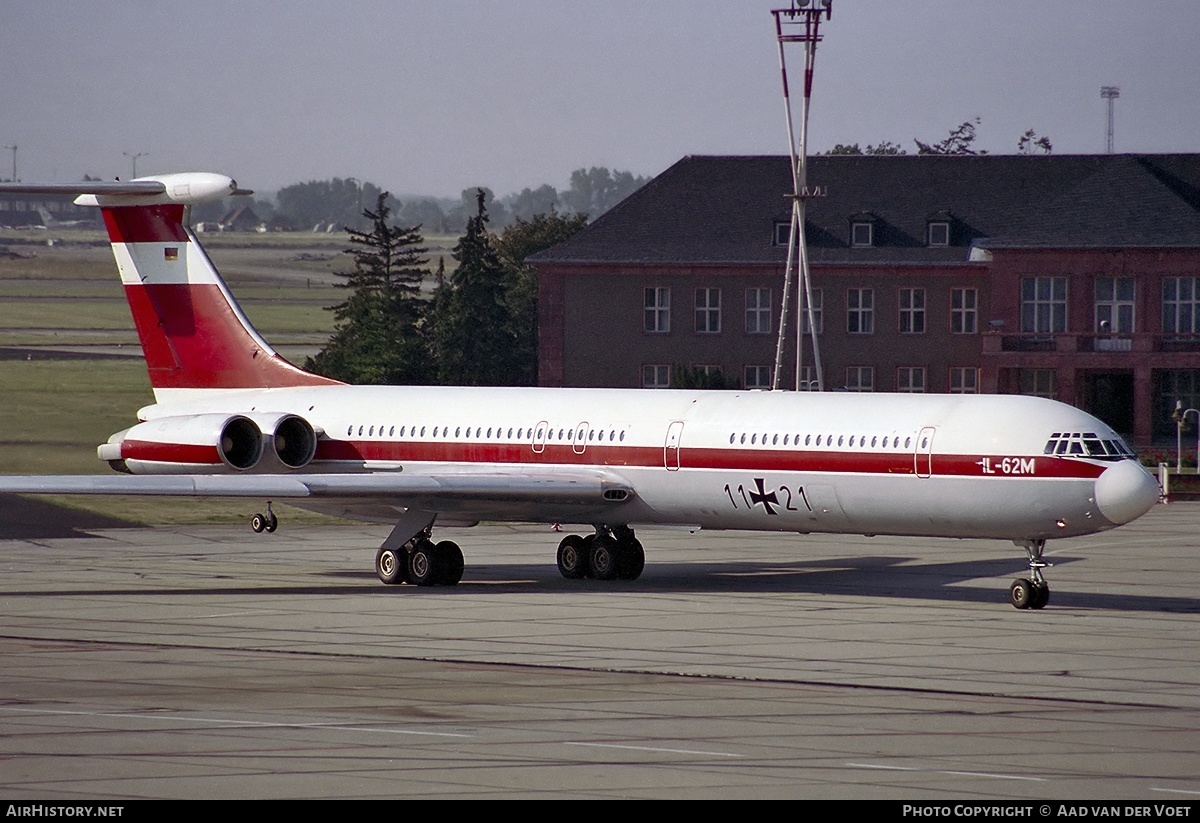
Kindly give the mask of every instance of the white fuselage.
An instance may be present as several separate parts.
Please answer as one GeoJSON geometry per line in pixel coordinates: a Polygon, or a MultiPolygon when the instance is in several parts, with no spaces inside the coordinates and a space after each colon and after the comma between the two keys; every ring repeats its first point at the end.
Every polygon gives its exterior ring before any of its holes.
{"type": "MultiPolygon", "coordinates": [[[[457,471],[533,474],[588,467],[632,488],[631,498],[606,508],[499,501],[458,502],[440,507],[451,518],[683,525],[698,528],[1035,539],[1091,533],[1124,523],[1129,501],[1097,499],[1097,478],[1121,464],[1122,482],[1112,495],[1154,501],[1158,485],[1126,455],[1046,454],[1051,438],[1119,442],[1118,436],[1091,415],[1053,401],[1014,396],[500,388],[319,386],[260,390],[176,392],[169,402],[142,409],[143,420],[209,413],[288,413],[306,418],[320,435],[316,456],[303,472],[405,472],[443,475],[457,471]]],[[[397,508],[374,499],[303,504],[344,515],[394,520],[397,508]]],[[[199,466],[130,463],[134,472],[198,471],[199,466]]]]}

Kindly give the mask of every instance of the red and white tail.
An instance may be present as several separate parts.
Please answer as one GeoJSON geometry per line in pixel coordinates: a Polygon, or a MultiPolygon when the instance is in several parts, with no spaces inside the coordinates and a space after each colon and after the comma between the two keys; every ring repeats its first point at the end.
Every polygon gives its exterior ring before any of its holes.
{"type": "Polygon", "coordinates": [[[100,206],[127,298],[140,339],[156,399],[161,401],[181,390],[205,390],[267,388],[337,384],[332,380],[306,372],[280,357],[254,329],[186,223],[188,206],[239,193],[235,181],[220,174],[190,173],[141,178],[127,183],[87,183],[39,188],[24,185],[24,189],[80,192],[76,204],[100,206]]]}

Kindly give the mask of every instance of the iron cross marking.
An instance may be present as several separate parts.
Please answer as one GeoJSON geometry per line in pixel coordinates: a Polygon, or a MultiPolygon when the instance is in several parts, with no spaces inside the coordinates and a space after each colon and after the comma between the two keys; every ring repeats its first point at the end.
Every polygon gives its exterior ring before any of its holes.
{"type": "Polygon", "coordinates": [[[779,505],[778,498],[775,491],[766,492],[764,486],[764,478],[755,478],[755,482],[757,487],[757,492],[752,490],[749,493],[750,499],[753,505],[762,504],[767,514],[772,515],[778,514],[772,507],[772,504],[779,505]]]}

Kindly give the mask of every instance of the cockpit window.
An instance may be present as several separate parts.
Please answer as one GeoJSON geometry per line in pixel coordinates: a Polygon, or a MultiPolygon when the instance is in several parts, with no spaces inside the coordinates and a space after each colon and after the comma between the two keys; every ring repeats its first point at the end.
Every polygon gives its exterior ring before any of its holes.
{"type": "Polygon", "coordinates": [[[1101,439],[1095,432],[1062,432],[1053,434],[1044,447],[1044,455],[1055,455],[1086,456],[1092,458],[1113,461],[1135,458],[1135,453],[1119,439],[1101,439]]]}

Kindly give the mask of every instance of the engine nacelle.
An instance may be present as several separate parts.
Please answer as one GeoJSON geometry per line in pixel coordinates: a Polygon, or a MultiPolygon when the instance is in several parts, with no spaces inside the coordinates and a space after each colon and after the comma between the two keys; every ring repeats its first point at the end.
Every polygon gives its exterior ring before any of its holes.
{"type": "Polygon", "coordinates": [[[98,455],[115,469],[136,474],[158,474],[289,471],[305,467],[315,457],[318,434],[307,420],[294,414],[253,412],[245,415],[220,413],[171,416],[152,419],[113,435],[108,442],[98,448],[98,455]]]}
{"type": "Polygon", "coordinates": [[[249,413],[248,416],[256,423],[268,442],[264,448],[265,455],[264,466],[267,470],[298,469],[307,465],[315,457],[318,436],[312,425],[302,417],[288,413],[249,413]]]}
{"type": "Polygon", "coordinates": [[[253,469],[261,462],[264,450],[264,437],[258,425],[245,415],[217,414],[200,414],[158,418],[137,425],[115,435],[97,450],[99,457],[118,468],[136,474],[215,473],[230,471],[244,472],[253,469]]]}

